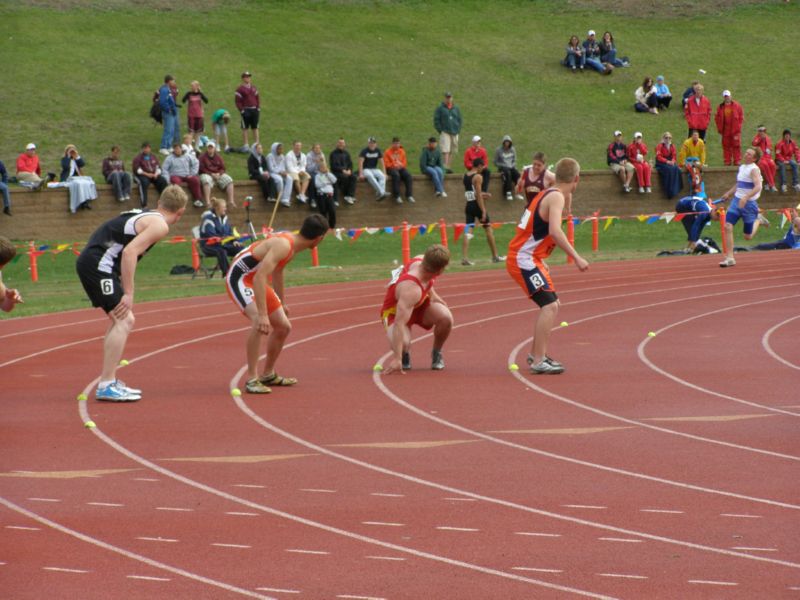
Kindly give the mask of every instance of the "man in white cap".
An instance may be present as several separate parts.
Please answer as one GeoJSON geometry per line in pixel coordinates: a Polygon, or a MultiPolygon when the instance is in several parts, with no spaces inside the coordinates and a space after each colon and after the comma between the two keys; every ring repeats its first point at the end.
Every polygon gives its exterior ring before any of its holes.
{"type": "Polygon", "coordinates": [[[623,191],[627,193],[631,191],[630,184],[635,171],[634,166],[627,160],[627,148],[623,140],[622,133],[619,129],[614,132],[614,138],[607,148],[607,163],[609,167],[620,179],[623,185],[623,191]]]}
{"type": "Polygon", "coordinates": [[[584,52],[586,59],[586,65],[601,73],[607,74],[613,71],[613,66],[604,64],[601,60],[601,50],[599,44],[596,39],[594,30],[589,30],[587,34],[587,38],[583,43],[584,52]]]}
{"type": "Polygon", "coordinates": [[[715,117],[715,124],[722,138],[723,155],[725,165],[739,165],[741,161],[741,134],[744,117],[743,109],[741,105],[732,99],[730,90],[723,90],[723,102],[718,105],[715,117]]]}
{"type": "Polygon", "coordinates": [[[488,193],[490,175],[488,156],[486,149],[482,145],[482,137],[476,134],[472,138],[472,145],[465,150],[464,161],[464,165],[467,171],[472,170],[476,159],[482,159],[485,166],[481,173],[482,177],[481,190],[488,193]]]}
{"type": "Polygon", "coordinates": [[[44,181],[41,176],[41,169],[38,156],[36,150],[38,149],[34,143],[29,143],[26,147],[25,151],[18,156],[16,163],[16,176],[21,185],[35,189],[40,189],[44,181]]]}

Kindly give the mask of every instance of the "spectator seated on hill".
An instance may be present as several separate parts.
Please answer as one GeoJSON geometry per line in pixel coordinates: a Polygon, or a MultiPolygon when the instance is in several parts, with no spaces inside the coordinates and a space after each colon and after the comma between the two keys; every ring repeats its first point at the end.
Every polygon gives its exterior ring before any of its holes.
{"type": "Polygon", "coordinates": [[[612,171],[619,177],[623,187],[623,191],[627,193],[631,191],[631,181],[635,172],[635,168],[629,161],[627,157],[627,148],[623,140],[621,131],[618,130],[614,132],[614,138],[607,148],[607,163],[612,171]]]}
{"type": "Polygon", "coordinates": [[[194,199],[194,206],[199,208],[205,205],[198,175],[199,171],[199,160],[190,154],[184,154],[181,142],[176,142],[173,146],[172,152],[165,160],[163,166],[163,172],[164,176],[170,183],[178,185],[186,183],[194,199]]]}
{"type": "Polygon", "coordinates": [[[690,171],[690,166],[701,170],[706,167],[706,153],[705,144],[697,130],[692,130],[689,137],[683,143],[679,152],[678,159],[678,164],[690,171]],[[693,159],[693,165],[687,165],[687,159],[693,159]]]}
{"type": "Polygon", "coordinates": [[[199,150],[195,146],[193,135],[188,133],[183,136],[182,141],[182,145],[183,153],[191,156],[199,160],[199,150]]]}
{"type": "Polygon", "coordinates": [[[630,67],[630,61],[628,57],[618,57],[613,35],[608,31],[606,31],[599,43],[601,54],[600,58],[603,63],[610,64],[616,67],[630,67]]]}
{"type": "Polygon", "coordinates": [[[648,149],[646,145],[643,141],[643,136],[641,132],[635,132],[634,136],[634,140],[627,148],[627,155],[629,160],[633,165],[636,172],[639,189],[639,193],[651,193],[651,167],[647,159],[648,149]]]}
{"type": "Polygon", "coordinates": [[[278,193],[275,183],[272,179],[269,169],[267,158],[263,153],[263,147],[261,143],[257,143],[252,146],[251,151],[248,157],[248,173],[249,179],[256,181],[261,189],[264,200],[271,202],[276,202],[278,193]]]}
{"type": "Polygon", "coordinates": [[[11,216],[11,207],[10,192],[8,186],[8,176],[6,168],[3,162],[0,160],[0,193],[2,193],[3,199],[3,211],[6,215],[11,216]]]}
{"type": "Polygon", "coordinates": [[[436,197],[447,197],[444,187],[444,167],[441,153],[438,146],[436,137],[430,137],[427,144],[422,150],[420,156],[420,169],[421,173],[430,177],[433,183],[436,197]]]}
{"type": "Polygon", "coordinates": [[[781,188],[781,192],[786,193],[788,190],[786,182],[786,167],[789,166],[792,172],[792,185],[795,191],[800,191],[800,183],[798,180],[798,163],[800,160],[800,150],[795,142],[789,129],[784,129],[782,136],[782,140],[776,145],[776,162],[778,170],[781,188]]]}
{"type": "Polygon", "coordinates": [[[579,69],[582,73],[585,70],[586,60],[584,49],[579,39],[576,35],[572,35],[569,40],[566,50],[566,55],[562,62],[563,65],[571,69],[573,73],[577,72],[579,69]]]}
{"type": "Polygon", "coordinates": [[[413,196],[413,180],[411,175],[407,168],[407,160],[406,153],[400,141],[400,137],[394,137],[391,145],[384,154],[384,164],[387,172],[387,176],[391,178],[392,188],[392,193],[395,197],[395,202],[402,205],[402,198],[400,194],[400,185],[401,179],[405,187],[407,202],[412,204],[416,202],[413,196]]]}
{"type": "Polygon", "coordinates": [[[307,170],[307,160],[306,156],[302,151],[302,143],[294,140],[292,149],[286,156],[286,166],[287,172],[292,180],[297,199],[302,204],[306,204],[308,201],[307,191],[310,183],[310,176],[307,170]]]}
{"type": "MultiPolygon", "coordinates": [[[[514,148],[512,139],[510,135],[505,135],[500,146],[496,150],[494,159],[494,163],[501,175],[503,187],[503,192],[507,201],[512,201],[514,197],[513,193],[520,178],[520,174],[516,167],[517,165],[516,149],[514,148]]],[[[517,198],[523,199],[522,195],[517,198]]]]}
{"type": "Polygon", "coordinates": [[[90,177],[83,174],[85,163],[74,145],[70,144],[65,147],[64,155],[61,160],[61,169],[60,180],[69,191],[70,212],[74,213],[79,209],[91,209],[90,202],[98,197],[94,180],[90,177]]]}
{"type": "Polygon", "coordinates": [[[310,208],[317,208],[316,197],[316,188],[315,177],[319,170],[319,165],[326,160],[319,143],[315,143],[310,151],[306,154],[306,171],[309,176],[309,183],[307,192],[310,208]]]}
{"type": "Polygon", "coordinates": [[[636,89],[634,94],[636,101],[634,105],[636,112],[649,112],[653,114],[658,114],[658,99],[656,91],[652,78],[646,77],[640,87],[636,89]]]}
{"type": "Polygon", "coordinates": [[[601,57],[601,49],[596,39],[594,30],[588,30],[587,38],[582,45],[584,50],[585,60],[585,64],[591,68],[603,74],[609,74],[613,71],[614,67],[607,63],[603,63],[601,57]]]}
{"type": "Polygon", "coordinates": [[[287,171],[286,162],[286,158],[283,151],[282,143],[276,142],[272,144],[270,153],[267,157],[267,162],[271,178],[275,184],[280,203],[286,207],[291,207],[291,196],[293,181],[287,171]]]}
{"type": "Polygon", "coordinates": [[[491,172],[488,167],[489,164],[487,151],[482,145],[482,137],[474,134],[471,145],[467,149],[464,155],[464,165],[467,171],[473,170],[474,166],[474,161],[481,158],[482,164],[479,179],[481,179],[481,191],[485,193],[488,192],[491,172]]]}
{"type": "Polygon", "coordinates": [[[775,242],[763,243],[749,247],[747,250],[774,250],[789,249],[800,250],[800,216],[795,208],[790,208],[789,212],[791,223],[786,234],[783,239],[775,242]]]}
{"type": "Polygon", "coordinates": [[[668,108],[672,100],[672,96],[668,86],[666,85],[664,75],[658,75],[656,79],[655,90],[656,88],[657,108],[660,110],[668,108]]]}
{"type": "MultiPolygon", "coordinates": [[[[351,205],[355,203],[355,191],[358,178],[354,170],[353,162],[349,153],[346,148],[346,143],[344,138],[338,138],[335,149],[330,153],[329,167],[330,171],[334,174],[337,180],[336,189],[338,195],[343,197],[344,202],[351,205]]],[[[335,194],[334,199],[334,205],[338,207],[338,201],[335,194]]]]}
{"type": "Polygon", "coordinates": [[[699,196],[687,196],[680,199],[676,204],[675,209],[676,213],[684,215],[681,222],[688,236],[688,247],[689,251],[708,254],[718,253],[720,251],[701,238],[704,227],[712,220],[719,221],[719,211],[708,202],[707,198],[699,196]]]}
{"type": "Polygon", "coordinates": [[[211,190],[214,186],[226,193],[227,204],[232,207],[236,206],[234,198],[234,183],[232,177],[227,174],[225,164],[223,158],[217,151],[216,144],[210,140],[206,147],[206,151],[201,156],[199,162],[199,167],[200,179],[207,208],[211,208],[211,190]]]}
{"type": "Polygon", "coordinates": [[[116,145],[111,147],[110,155],[103,160],[102,167],[102,172],[106,182],[112,185],[115,197],[120,202],[126,201],[130,199],[131,189],[131,175],[125,171],[124,163],[120,158],[120,147],[116,145]]]}
{"type": "Polygon", "coordinates": [[[681,169],[678,165],[676,148],[672,142],[672,134],[669,132],[665,132],[660,143],[656,146],[656,161],[655,166],[660,176],[661,184],[667,199],[671,199],[680,193],[682,186],[682,176],[681,169]]]}
{"type": "Polygon", "coordinates": [[[150,185],[154,186],[159,194],[168,186],[168,181],[162,174],[159,161],[156,155],[152,153],[150,142],[144,142],[141,147],[141,152],[133,159],[132,166],[132,171],[136,179],[140,195],[140,203],[142,208],[146,208],[148,204],[148,196],[147,189],[150,185]]]}
{"type": "Polygon", "coordinates": [[[229,263],[228,258],[234,256],[242,249],[242,245],[234,239],[228,239],[234,237],[234,233],[228,221],[227,212],[227,205],[226,200],[213,197],[210,201],[210,208],[202,214],[200,229],[200,247],[204,255],[216,257],[221,271],[224,276],[228,269],[229,263]]]}
{"type": "Polygon", "coordinates": [[[366,180],[375,191],[377,201],[381,201],[389,195],[385,188],[386,182],[386,176],[382,151],[378,148],[376,139],[369,136],[367,146],[359,154],[358,180],[366,180]]]}
{"type": "Polygon", "coordinates": [[[329,170],[323,156],[317,163],[317,170],[315,176],[315,183],[317,203],[317,210],[326,218],[330,228],[335,230],[336,222],[335,189],[336,177],[329,170]]]}
{"type": "MultiPolygon", "coordinates": [[[[16,177],[18,182],[21,186],[36,190],[40,190],[46,181],[41,177],[41,168],[36,145],[30,142],[26,147],[25,151],[19,155],[16,161],[16,177]]],[[[47,173],[47,182],[55,180],[55,173],[47,173]]]]}
{"type": "Polygon", "coordinates": [[[762,156],[758,163],[763,178],[766,183],[765,187],[767,191],[778,192],[775,181],[777,166],[774,160],[773,147],[772,141],[767,134],[766,127],[762,125],[758,127],[757,132],[752,141],[752,146],[761,150],[762,156]]]}

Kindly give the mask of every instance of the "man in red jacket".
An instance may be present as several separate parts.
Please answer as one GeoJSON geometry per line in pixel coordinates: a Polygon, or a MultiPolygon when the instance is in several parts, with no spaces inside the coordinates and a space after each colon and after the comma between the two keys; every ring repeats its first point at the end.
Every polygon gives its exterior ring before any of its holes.
{"type": "Polygon", "coordinates": [[[722,145],[725,165],[739,165],[741,160],[741,132],[744,119],[743,109],[740,103],[733,101],[729,90],[723,90],[723,102],[718,106],[715,117],[715,123],[719,133],[722,137],[722,145]]]}
{"type": "Polygon", "coordinates": [[[248,71],[244,71],[241,77],[242,83],[237,89],[235,93],[235,101],[237,109],[241,115],[241,128],[243,132],[244,145],[242,149],[246,154],[250,150],[248,134],[248,129],[252,129],[254,134],[254,145],[259,143],[259,130],[260,100],[257,88],[251,82],[252,74],[248,71]]]}
{"type": "Polygon", "coordinates": [[[482,138],[478,135],[474,135],[472,139],[472,143],[465,152],[464,157],[464,165],[468,172],[471,170],[476,159],[482,159],[484,167],[482,174],[482,180],[481,191],[488,192],[490,177],[490,172],[487,166],[489,164],[487,151],[482,145],[482,138]]]}
{"type": "Polygon", "coordinates": [[[705,140],[706,131],[709,125],[711,117],[711,104],[707,97],[704,96],[704,88],[702,84],[697,84],[694,88],[694,94],[688,97],[684,109],[685,116],[689,130],[687,137],[691,137],[691,133],[693,129],[697,130],[701,139],[705,140]]]}

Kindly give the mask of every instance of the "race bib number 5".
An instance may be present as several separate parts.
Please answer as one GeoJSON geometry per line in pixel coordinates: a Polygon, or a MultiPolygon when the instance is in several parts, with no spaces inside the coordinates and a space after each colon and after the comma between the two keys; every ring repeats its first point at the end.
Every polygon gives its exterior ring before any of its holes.
{"type": "Polygon", "coordinates": [[[114,291],[114,284],[113,279],[102,279],[100,281],[101,291],[103,295],[113,295],[114,291]]]}

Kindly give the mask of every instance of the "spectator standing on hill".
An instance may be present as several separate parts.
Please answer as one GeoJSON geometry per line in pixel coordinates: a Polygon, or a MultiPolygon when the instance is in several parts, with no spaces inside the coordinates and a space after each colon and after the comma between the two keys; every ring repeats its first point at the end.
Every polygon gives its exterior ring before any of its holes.
{"type": "Polygon", "coordinates": [[[634,94],[636,101],[634,105],[636,112],[649,112],[653,114],[658,114],[658,99],[656,91],[652,78],[646,77],[640,87],[636,89],[634,94]]]}
{"type": "Polygon", "coordinates": [[[191,89],[182,98],[182,104],[187,105],[187,119],[188,131],[192,135],[195,147],[199,147],[200,136],[204,131],[204,112],[203,103],[207,104],[208,100],[201,90],[199,82],[195,80],[191,82],[191,89]]]}
{"type": "Polygon", "coordinates": [[[302,204],[306,204],[308,200],[306,193],[309,187],[310,177],[307,171],[307,161],[306,156],[302,151],[302,143],[294,140],[292,149],[286,156],[286,166],[287,172],[292,180],[297,199],[302,204]]]}
{"type": "Polygon", "coordinates": [[[501,175],[504,195],[507,201],[513,201],[513,193],[520,178],[520,174],[517,169],[516,149],[514,148],[512,139],[510,135],[505,135],[502,140],[501,146],[498,147],[495,153],[494,163],[501,175]]]}
{"type": "Polygon", "coordinates": [[[525,199],[528,203],[541,191],[550,187],[555,184],[555,174],[548,169],[545,162],[546,158],[543,152],[535,152],[532,158],[532,164],[524,167],[522,175],[517,185],[517,193],[523,193],[525,199]]]}
{"type": "Polygon", "coordinates": [[[242,248],[241,244],[235,240],[224,241],[234,236],[233,230],[228,221],[227,212],[227,202],[223,199],[211,198],[209,209],[202,214],[200,229],[200,244],[201,250],[205,256],[216,257],[223,277],[227,272],[229,265],[228,258],[236,255],[242,248]]]}
{"type": "Polygon", "coordinates": [[[687,89],[683,92],[682,97],[682,103],[684,110],[685,110],[689,97],[695,93],[695,89],[697,85],[700,85],[700,82],[698,80],[694,80],[687,89]]]}
{"type": "Polygon", "coordinates": [[[651,193],[651,167],[647,159],[648,149],[646,145],[643,141],[643,136],[641,132],[635,132],[633,141],[627,148],[627,155],[629,160],[633,165],[636,172],[639,189],[639,193],[651,193]]]}
{"type": "Polygon", "coordinates": [[[172,152],[165,160],[163,166],[163,171],[165,179],[172,184],[180,185],[186,183],[194,200],[194,206],[199,208],[204,206],[203,197],[200,182],[198,175],[199,171],[199,160],[192,155],[184,153],[181,143],[177,142],[173,146],[172,152]]]}
{"type": "Polygon", "coordinates": [[[694,129],[690,131],[690,137],[684,141],[679,152],[678,159],[678,164],[682,167],[686,167],[686,162],[688,158],[696,158],[699,162],[699,166],[702,170],[706,165],[706,150],[704,141],[701,139],[698,131],[694,129]]]}
{"type": "Polygon", "coordinates": [[[117,144],[111,147],[110,155],[103,160],[102,167],[102,171],[105,181],[112,186],[116,199],[121,202],[129,200],[131,191],[131,175],[125,171],[124,162],[119,158],[120,154],[120,148],[117,144]]]}
{"type": "Polygon", "coordinates": [[[676,148],[672,141],[672,134],[669,132],[665,132],[660,143],[656,146],[656,161],[655,166],[660,176],[662,188],[667,198],[671,199],[680,193],[682,186],[682,179],[681,170],[677,162],[677,155],[676,148]]]}
{"type": "MultiPolygon", "coordinates": [[[[355,191],[358,178],[354,172],[353,162],[349,152],[346,148],[346,143],[345,139],[340,137],[337,141],[336,146],[330,155],[329,164],[330,171],[333,173],[337,181],[336,188],[339,196],[341,196],[346,203],[352,205],[355,201],[355,191]]],[[[334,198],[334,205],[338,207],[338,201],[335,193],[334,198]]]]}
{"type": "Polygon", "coordinates": [[[276,186],[280,203],[286,207],[291,207],[291,194],[293,181],[286,168],[286,158],[283,151],[283,145],[279,141],[272,144],[270,153],[267,157],[267,162],[272,179],[276,186]]]}
{"type": "Polygon", "coordinates": [[[566,50],[566,56],[562,63],[565,66],[571,69],[573,73],[577,72],[579,70],[583,72],[585,68],[586,60],[586,55],[578,37],[576,35],[572,35],[569,40],[566,50]]]}
{"type": "Polygon", "coordinates": [[[241,127],[243,134],[243,151],[248,153],[250,149],[249,145],[248,129],[252,129],[254,136],[254,143],[259,143],[259,137],[260,96],[257,89],[251,82],[252,75],[248,70],[241,74],[242,84],[235,90],[235,101],[237,109],[240,113],[241,117],[241,127]]]}
{"type": "Polygon", "coordinates": [[[7,288],[4,284],[2,278],[2,270],[16,255],[16,249],[13,243],[7,238],[0,236],[0,309],[4,312],[8,312],[12,311],[16,304],[23,302],[18,290],[7,288]]]}
{"type": "Polygon", "coordinates": [[[474,135],[472,139],[472,144],[467,149],[464,156],[464,166],[468,171],[473,169],[475,160],[480,158],[483,162],[483,167],[480,173],[481,185],[482,192],[487,192],[489,187],[490,175],[488,156],[486,149],[482,145],[482,138],[478,135],[474,135]]]}
{"type": "Polygon", "coordinates": [[[277,194],[269,170],[267,159],[263,152],[262,144],[257,143],[252,146],[251,151],[248,157],[248,174],[250,179],[256,181],[260,186],[264,200],[271,202],[277,202],[277,194]]]}
{"type": "Polygon", "coordinates": [[[161,142],[160,153],[166,156],[170,155],[170,149],[174,143],[180,141],[179,106],[176,99],[178,94],[177,84],[175,79],[172,75],[168,74],[164,77],[164,84],[158,89],[158,102],[161,109],[163,124],[163,133],[161,142]]]}
{"type": "Polygon", "coordinates": [[[607,148],[607,163],[612,171],[619,177],[623,187],[623,191],[627,193],[631,191],[631,181],[635,172],[635,167],[627,160],[627,148],[623,140],[621,130],[614,131],[614,138],[607,148]]]}
{"type": "Polygon", "coordinates": [[[429,137],[427,145],[423,147],[420,156],[420,169],[421,173],[430,177],[433,183],[435,190],[436,197],[448,197],[444,187],[444,168],[442,160],[442,154],[437,145],[437,141],[435,137],[429,137]]]}
{"type": "Polygon", "coordinates": [[[217,109],[212,116],[212,122],[214,130],[214,138],[218,148],[223,148],[226,153],[231,151],[229,140],[227,127],[230,121],[230,113],[224,109],[217,109]]]}
{"type": "Polygon", "coordinates": [[[798,182],[798,161],[800,161],[800,150],[798,146],[791,136],[791,130],[785,129],[782,135],[782,140],[776,145],[776,162],[778,169],[781,187],[781,192],[787,193],[786,174],[786,166],[790,166],[792,173],[792,185],[795,191],[800,191],[800,182],[798,182]]]}
{"type": "MultiPolygon", "coordinates": [[[[44,182],[41,176],[41,168],[36,145],[30,142],[26,147],[25,151],[19,155],[16,161],[16,176],[19,183],[24,187],[28,187],[37,190],[43,186],[44,182]]],[[[49,176],[49,180],[54,179],[49,176]]]]}
{"type": "Polygon", "coordinates": [[[720,263],[720,267],[730,267],[735,266],[733,228],[740,218],[743,222],[743,239],[750,240],[756,235],[760,222],[769,227],[769,222],[759,214],[759,210],[757,202],[762,189],[762,179],[757,163],[760,157],[760,149],[750,148],[745,152],[743,163],[739,168],[735,185],[721,197],[726,200],[732,198],[726,214],[724,232],[727,252],[724,260],[720,263]]]}
{"type": "Polygon", "coordinates": [[[436,109],[434,115],[434,127],[440,136],[439,142],[444,161],[445,173],[452,173],[451,164],[451,157],[457,153],[458,149],[459,136],[462,126],[462,118],[460,110],[458,106],[454,104],[453,97],[451,92],[445,92],[443,101],[436,109]]]}
{"type": "Polygon", "coordinates": [[[60,181],[65,183],[69,191],[70,212],[74,213],[79,209],[91,209],[90,202],[98,197],[94,180],[90,177],[83,174],[85,163],[74,145],[70,144],[65,147],[64,155],[61,160],[61,168],[60,181]]]}
{"type": "Polygon", "coordinates": [[[723,90],[723,102],[719,104],[715,116],[715,124],[722,138],[724,165],[738,165],[741,161],[741,135],[744,113],[741,104],[732,99],[730,90],[723,90]]]}
{"type": "Polygon", "coordinates": [[[310,208],[317,208],[316,197],[316,186],[315,177],[319,170],[319,166],[321,162],[326,160],[319,143],[315,143],[310,151],[306,154],[306,170],[309,176],[309,184],[307,192],[309,199],[310,208]]]}
{"type": "Polygon", "coordinates": [[[694,93],[687,99],[684,112],[690,135],[692,129],[697,130],[700,138],[705,142],[706,131],[710,123],[711,117],[711,105],[709,100],[704,94],[704,86],[698,83],[694,88],[694,93]]]}
{"type": "Polygon", "coordinates": [[[199,163],[200,182],[202,186],[206,207],[211,209],[211,188],[215,186],[226,193],[227,202],[231,207],[235,207],[234,185],[232,177],[227,174],[225,164],[223,158],[217,151],[216,144],[210,140],[206,147],[206,151],[200,156],[199,163]]]}
{"type": "Polygon", "coordinates": [[[378,148],[376,139],[373,137],[369,137],[367,146],[359,153],[358,180],[366,180],[374,190],[376,194],[376,200],[380,201],[389,195],[385,190],[386,176],[382,151],[378,148]]]}
{"type": "Polygon", "coordinates": [[[334,202],[336,177],[329,170],[326,162],[323,156],[317,164],[317,171],[315,175],[315,184],[317,204],[317,209],[321,215],[325,217],[331,229],[335,229],[336,225],[336,210],[334,202]]]}
{"type": "Polygon", "coordinates": [[[392,186],[392,194],[395,196],[396,204],[402,204],[402,198],[400,194],[400,182],[403,181],[406,191],[406,201],[412,204],[416,202],[413,196],[413,180],[411,175],[407,168],[407,160],[406,153],[400,141],[400,137],[394,137],[391,145],[384,154],[384,164],[387,172],[387,176],[391,178],[392,186]]]}
{"type": "Polygon", "coordinates": [[[752,146],[761,150],[762,156],[758,164],[764,180],[767,184],[766,188],[769,191],[778,192],[777,188],[775,184],[775,179],[777,167],[773,157],[773,144],[766,132],[766,127],[762,125],[758,127],[756,136],[752,139],[752,146]]]}
{"type": "Polygon", "coordinates": [[[595,30],[588,30],[587,38],[583,43],[586,65],[603,74],[610,74],[613,70],[613,66],[609,64],[604,64],[601,59],[601,52],[600,47],[595,37],[595,30]]]}
{"type": "Polygon", "coordinates": [[[475,263],[469,259],[468,254],[469,241],[473,236],[472,231],[476,222],[480,223],[484,229],[489,247],[492,254],[492,263],[500,263],[506,258],[498,255],[492,226],[485,202],[491,197],[489,193],[482,191],[482,174],[485,169],[484,158],[476,158],[471,169],[464,175],[463,180],[465,191],[465,228],[462,240],[462,266],[471,266],[475,263]]]}
{"type": "Polygon", "coordinates": [[[607,30],[603,35],[599,45],[601,53],[600,61],[612,65],[615,67],[629,67],[630,63],[628,57],[617,58],[617,50],[614,41],[613,35],[607,30]]]}
{"type": "Polygon", "coordinates": [[[147,189],[151,184],[155,187],[159,194],[164,191],[168,184],[167,180],[162,174],[159,161],[156,155],[152,153],[151,145],[147,142],[143,142],[141,152],[133,159],[132,166],[132,172],[136,178],[140,194],[140,204],[142,208],[146,208],[148,204],[148,198],[147,189]]]}
{"type": "Polygon", "coordinates": [[[10,207],[11,207],[10,194],[8,186],[8,176],[6,168],[3,162],[0,160],[0,191],[3,197],[3,211],[6,215],[11,216],[11,212],[10,207]]]}
{"type": "Polygon", "coordinates": [[[655,90],[656,90],[657,106],[659,110],[668,108],[672,100],[672,96],[668,86],[666,85],[664,75],[658,75],[656,79],[655,90]]]}

